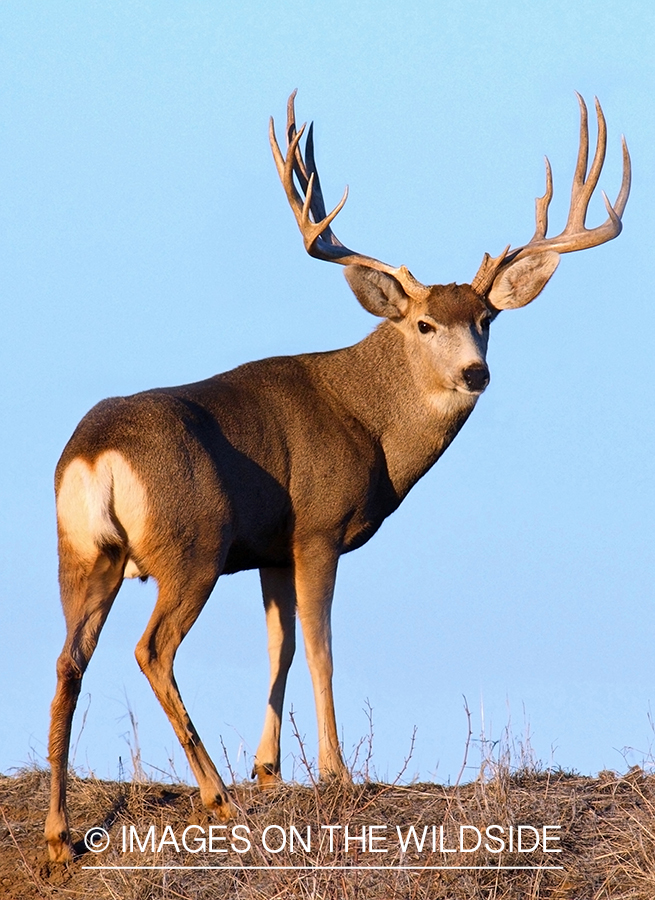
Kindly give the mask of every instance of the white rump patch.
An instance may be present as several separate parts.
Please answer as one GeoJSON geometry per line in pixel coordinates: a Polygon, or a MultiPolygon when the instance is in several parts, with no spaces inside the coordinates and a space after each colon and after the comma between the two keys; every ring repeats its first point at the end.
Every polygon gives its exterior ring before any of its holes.
{"type": "Polygon", "coordinates": [[[93,559],[97,554],[98,548],[104,544],[123,545],[125,540],[114,523],[119,522],[127,536],[127,541],[137,552],[144,535],[148,509],[145,489],[125,458],[118,451],[108,451],[100,455],[92,465],[80,458],[74,459],[65,470],[57,497],[57,512],[59,527],[78,553],[84,558],[93,559]]]}

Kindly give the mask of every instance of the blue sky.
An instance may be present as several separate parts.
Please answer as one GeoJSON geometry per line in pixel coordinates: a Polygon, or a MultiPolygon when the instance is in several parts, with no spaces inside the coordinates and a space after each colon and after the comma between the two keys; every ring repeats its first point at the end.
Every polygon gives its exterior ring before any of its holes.
{"type": "MultiPolygon", "coordinates": [[[[374,708],[374,765],[382,778],[396,775],[418,728],[409,775],[446,780],[459,772],[466,733],[462,694],[472,709],[474,735],[529,734],[538,759],[587,773],[641,761],[654,738],[648,715],[655,697],[653,535],[652,251],[655,156],[653,6],[645,2],[487,3],[114,2],[16,3],[0,4],[0,292],[1,300],[0,447],[0,771],[44,758],[55,662],[65,635],[58,599],[52,474],[58,457],[80,416],[103,397],[200,379],[250,359],[344,346],[362,338],[376,323],[356,303],[338,267],[308,259],[279,185],[267,143],[268,116],[283,122],[287,95],[298,87],[298,117],[315,119],[318,162],[328,205],[350,184],[350,198],[335,230],[346,244],[395,265],[406,264],[424,283],[471,281],[484,254],[527,240],[533,232],[533,199],[543,191],[543,154],[548,153],[554,170],[553,233],[564,224],[577,145],[578,112],[573,90],[601,99],[609,125],[608,157],[600,185],[613,199],[620,184],[620,134],[625,133],[634,160],[633,190],[618,241],[564,258],[549,287],[529,308],[502,314],[493,327],[489,356],[492,383],[456,442],[367,546],[341,561],[334,612],[337,713],[347,755],[367,731],[366,702],[374,708]]],[[[177,677],[189,710],[215,761],[222,766],[221,736],[238,772],[244,773],[260,736],[267,681],[264,621],[255,573],[224,578],[178,655],[177,677]]],[[[133,650],[154,604],[155,586],[128,583],[119,595],[84,682],[74,736],[75,764],[112,778],[129,755],[127,706],[136,713],[144,762],[187,774],[171,728],[134,661],[133,650]]],[[[287,694],[311,754],[315,750],[313,703],[306,664],[298,654],[287,694]]],[[[287,725],[283,738],[284,773],[292,775],[294,742],[287,725]]],[[[602,201],[593,199],[588,223],[603,221],[602,201]]]]}

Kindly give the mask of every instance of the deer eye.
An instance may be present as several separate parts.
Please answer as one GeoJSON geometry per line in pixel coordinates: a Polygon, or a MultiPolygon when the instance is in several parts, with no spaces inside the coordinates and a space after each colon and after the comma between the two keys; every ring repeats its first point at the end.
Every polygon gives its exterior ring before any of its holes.
{"type": "Polygon", "coordinates": [[[418,325],[418,329],[421,334],[427,334],[430,332],[435,330],[433,325],[428,322],[424,320],[419,320],[418,325]]]}

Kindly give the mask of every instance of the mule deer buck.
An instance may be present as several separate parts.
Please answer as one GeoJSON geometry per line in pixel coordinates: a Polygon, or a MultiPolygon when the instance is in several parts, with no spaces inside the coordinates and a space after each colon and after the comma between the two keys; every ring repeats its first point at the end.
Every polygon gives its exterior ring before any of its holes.
{"type": "Polygon", "coordinates": [[[568,222],[559,236],[546,238],[553,177],[546,159],[546,193],[536,201],[536,232],[527,244],[484,259],[471,284],[423,285],[402,265],[399,269],[349,249],[338,240],[331,227],[347,196],[327,215],[315,163],[311,125],[303,154],[300,142],[306,126],[296,130],[293,94],[288,104],[286,157],[280,150],[271,119],[270,140],[277,170],[309,255],[343,265],[350,288],[364,308],[384,321],[358,344],[346,349],[252,362],[195,384],[154,390],[101,402],[82,420],[64,451],[56,471],[60,582],[67,637],[57,664],[57,687],[51,710],[49,758],[52,771],[51,804],[45,829],[51,860],[68,861],[73,851],[66,806],[66,785],[71,723],[83,675],[124,577],[154,578],[159,586],[156,604],[135,656],[169,718],[200,787],[201,801],[223,821],[237,811],[183,704],[172,670],[176,651],[203,608],[221,574],[259,568],[268,630],[270,681],[263,733],[254,759],[254,773],[263,787],[280,777],[280,728],[286,679],[294,655],[296,612],[301,621],[316,703],[320,776],[347,777],[337,734],[332,690],[331,605],[339,555],[362,546],[450,445],[489,382],[486,354],[490,323],[500,311],[525,306],[541,292],[558,265],[559,254],[596,246],[618,236],[630,186],[630,160],[624,140],[622,185],[614,206],[604,197],[609,218],[597,228],[585,228],[587,207],[599,179],[606,148],[606,123],[597,100],[598,139],[589,173],[587,110],[580,97],[580,140],[568,222]]]}

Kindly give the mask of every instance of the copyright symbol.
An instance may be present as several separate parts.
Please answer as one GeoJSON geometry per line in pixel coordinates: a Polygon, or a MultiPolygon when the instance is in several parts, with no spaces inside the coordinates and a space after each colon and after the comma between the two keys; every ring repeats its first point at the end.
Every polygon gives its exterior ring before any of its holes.
{"type": "Polygon", "coordinates": [[[108,848],[110,843],[110,838],[108,832],[104,829],[100,827],[93,827],[87,831],[84,837],[84,843],[87,849],[94,853],[98,853],[102,852],[108,848]]]}

